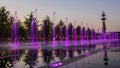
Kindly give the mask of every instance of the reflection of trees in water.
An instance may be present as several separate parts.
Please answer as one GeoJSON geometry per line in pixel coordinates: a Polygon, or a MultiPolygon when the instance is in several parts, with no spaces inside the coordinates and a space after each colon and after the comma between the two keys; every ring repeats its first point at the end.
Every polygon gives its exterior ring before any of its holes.
{"type": "MultiPolygon", "coordinates": [[[[25,62],[25,65],[29,65],[31,67],[29,68],[33,68],[34,64],[35,66],[37,62],[37,56],[38,58],[37,51],[38,50],[33,50],[33,49],[28,51],[28,53],[25,53],[25,50],[10,50],[6,49],[8,50],[4,49],[1,49],[0,52],[0,57],[4,57],[5,58],[0,58],[0,68],[8,68],[6,67],[10,68],[14,66],[15,64],[16,63],[21,60],[19,59],[25,56],[26,57],[22,60],[25,62]]],[[[74,47],[69,47],[65,49],[57,49],[55,50],[56,56],[57,57],[58,57],[62,62],[65,58],[68,50],[68,58],[69,56],[68,60],[69,59],[74,57],[74,53],[76,52],[80,55],[82,51],[88,51],[88,52],[95,49],[96,47],[96,45],[89,45],[85,46],[81,47],[82,46],[74,47]]],[[[53,50],[51,49],[42,49],[42,53],[44,62],[47,64],[49,64],[53,58],[53,50]]]]}
{"type": "Polygon", "coordinates": [[[86,52],[89,52],[95,49],[96,47],[96,45],[91,44],[93,45],[89,45],[79,46],[71,46],[67,48],[65,49],[67,50],[62,49],[56,49],[56,57],[60,57],[59,58],[61,61],[65,59],[66,56],[67,58],[66,54],[67,56],[67,52],[68,50],[68,58],[66,59],[70,59],[74,57],[75,57],[74,54],[76,51],[78,55],[82,55],[81,54],[83,50],[84,55],[86,52]]]}
{"type": "Polygon", "coordinates": [[[84,54],[86,51],[89,52],[93,50],[95,50],[96,46],[97,45],[91,44],[90,45],[86,45],[82,47],[82,50],[84,54]]]}
{"type": "Polygon", "coordinates": [[[81,55],[81,48],[77,48],[77,51],[78,55],[81,55]]]}
{"type": "Polygon", "coordinates": [[[56,57],[60,57],[59,58],[61,61],[64,60],[64,59],[66,55],[66,50],[62,49],[57,49],[56,52],[56,57]]]}
{"type": "Polygon", "coordinates": [[[53,52],[52,54],[52,50],[48,49],[42,49],[42,53],[44,62],[47,64],[49,64],[51,61],[53,52]]]}
{"type": "Polygon", "coordinates": [[[17,50],[8,50],[4,49],[0,51],[0,58],[1,56],[0,61],[0,68],[12,68],[16,62],[17,61],[19,60],[19,56],[17,54],[17,50]]]}
{"type": "Polygon", "coordinates": [[[68,50],[69,54],[69,58],[73,58],[73,52],[74,54],[73,49],[75,47],[72,47],[70,46],[68,50]]]}
{"type": "Polygon", "coordinates": [[[13,59],[10,57],[6,57],[8,58],[1,58],[0,61],[0,66],[1,68],[5,68],[9,67],[9,68],[13,67],[13,59]]]}
{"type": "Polygon", "coordinates": [[[95,45],[91,45],[91,43],[88,47],[87,45],[88,49],[88,53],[89,52],[93,49],[94,50],[95,49],[95,45]]]}
{"type": "Polygon", "coordinates": [[[31,49],[33,50],[29,50],[25,57],[23,61],[25,62],[25,65],[29,65],[29,68],[34,68],[34,64],[35,66],[37,62],[37,56],[38,58],[37,54],[37,50],[31,49]]]}

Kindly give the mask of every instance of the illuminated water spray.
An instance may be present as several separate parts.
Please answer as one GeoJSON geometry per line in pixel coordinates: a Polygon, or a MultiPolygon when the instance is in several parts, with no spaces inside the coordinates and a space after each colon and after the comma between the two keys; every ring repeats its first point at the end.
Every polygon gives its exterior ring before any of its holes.
{"type": "Polygon", "coordinates": [[[17,12],[15,12],[14,15],[12,27],[11,32],[11,38],[12,42],[16,42],[19,41],[19,37],[17,36],[19,36],[18,29],[18,19],[17,12]]]}
{"type": "Polygon", "coordinates": [[[68,18],[66,18],[66,40],[68,40],[68,18]]]}
{"type": "Polygon", "coordinates": [[[86,28],[87,28],[85,32],[85,37],[87,42],[89,40],[88,35],[88,24],[86,24],[86,28]]]}
{"type": "Polygon", "coordinates": [[[68,46],[68,18],[66,18],[66,36],[65,41],[66,39],[65,45],[68,46]]]}
{"type": "Polygon", "coordinates": [[[56,38],[55,26],[55,12],[53,12],[53,29],[52,27],[53,31],[53,38],[52,36],[54,42],[56,38]]]}
{"type": "Polygon", "coordinates": [[[83,43],[83,28],[82,30],[83,26],[83,22],[81,22],[81,26],[80,35],[80,42],[83,43]]]}
{"type": "Polygon", "coordinates": [[[37,9],[35,9],[33,13],[33,17],[31,22],[30,31],[30,37],[32,42],[39,40],[38,39],[38,31],[36,23],[37,21],[36,22],[37,14],[37,9]]]}
{"type": "Polygon", "coordinates": [[[53,21],[52,34],[52,41],[54,47],[56,44],[56,34],[55,21],[55,12],[53,12],[53,21]]]}
{"type": "Polygon", "coordinates": [[[76,20],[74,20],[74,26],[72,30],[73,31],[73,35],[74,45],[76,45],[76,20]]]}

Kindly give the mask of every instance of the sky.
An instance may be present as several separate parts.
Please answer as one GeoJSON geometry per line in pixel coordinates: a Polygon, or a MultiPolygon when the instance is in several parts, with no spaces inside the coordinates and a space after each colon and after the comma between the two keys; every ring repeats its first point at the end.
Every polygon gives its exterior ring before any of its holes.
{"type": "Polygon", "coordinates": [[[20,20],[24,21],[24,17],[26,17],[29,13],[30,15],[30,12],[35,10],[36,8],[37,10],[37,14],[36,12],[39,21],[41,21],[38,23],[42,23],[42,20],[48,15],[51,19],[52,21],[54,16],[55,16],[55,24],[57,24],[61,18],[65,23],[66,18],[68,18],[68,22],[72,22],[74,26],[74,20],[75,20],[77,25],[81,25],[81,22],[83,22],[82,26],[89,27],[91,28],[93,25],[93,28],[101,30],[102,29],[102,25],[101,16],[103,10],[106,14],[107,19],[106,22],[107,31],[109,32],[112,31],[120,31],[119,26],[120,28],[120,0],[0,0],[0,6],[6,6],[6,9],[9,10],[12,15],[13,15],[16,10],[17,12],[17,14],[20,20]],[[53,12],[55,12],[55,15],[53,15],[53,12]]]}

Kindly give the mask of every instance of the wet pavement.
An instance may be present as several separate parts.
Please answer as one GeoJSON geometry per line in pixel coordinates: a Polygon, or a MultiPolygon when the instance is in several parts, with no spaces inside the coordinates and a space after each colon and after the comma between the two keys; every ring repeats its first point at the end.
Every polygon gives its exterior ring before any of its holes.
{"type": "Polygon", "coordinates": [[[60,68],[120,68],[120,48],[116,48],[118,49],[110,50],[107,52],[107,56],[109,60],[106,62],[109,64],[105,64],[104,57],[105,59],[104,54],[104,52],[100,52],[96,54],[92,55],[88,57],[86,57],[84,58],[71,63],[67,64],[63,66],[57,67],[60,68]]]}
{"type": "Polygon", "coordinates": [[[46,44],[40,42],[38,43],[28,43],[30,42],[24,43],[1,43],[0,46],[0,68],[58,68],[56,67],[61,68],[88,68],[92,67],[91,68],[95,66],[96,68],[100,66],[102,68],[101,66],[105,67],[104,64],[105,63],[103,57],[104,59],[104,52],[103,45],[106,45],[107,47],[107,49],[106,49],[108,52],[109,64],[108,66],[112,64],[115,68],[114,64],[115,65],[117,66],[117,63],[120,61],[115,58],[117,58],[120,59],[120,58],[118,58],[119,54],[119,49],[114,51],[110,51],[109,53],[109,50],[113,49],[118,48],[120,43],[119,41],[111,42],[100,44],[83,44],[85,45],[78,44],[79,42],[79,40],[77,44],[73,45],[75,44],[72,42],[68,45],[62,44],[67,42],[60,43],[62,42],[57,42],[57,44],[55,47],[51,41],[50,44],[46,43],[46,44]],[[116,63],[113,63],[114,62],[116,63]]]}

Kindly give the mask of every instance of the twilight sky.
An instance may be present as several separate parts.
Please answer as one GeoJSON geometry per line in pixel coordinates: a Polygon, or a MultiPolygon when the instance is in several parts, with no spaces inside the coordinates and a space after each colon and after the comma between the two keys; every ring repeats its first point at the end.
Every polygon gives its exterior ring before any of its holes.
{"type": "Polygon", "coordinates": [[[37,14],[39,21],[40,19],[40,24],[41,22],[47,15],[50,16],[51,20],[53,17],[53,12],[55,11],[56,14],[55,15],[56,25],[57,23],[61,18],[64,22],[65,20],[65,18],[68,17],[68,21],[70,22],[74,22],[75,19],[78,26],[79,24],[80,26],[81,22],[83,22],[83,26],[86,26],[87,23],[90,28],[92,26],[97,29],[99,28],[100,30],[102,25],[101,20],[101,14],[102,12],[100,11],[105,11],[106,15],[107,15],[107,19],[106,23],[107,27],[107,31],[120,31],[119,26],[120,28],[120,0],[0,0],[0,6],[4,6],[5,5],[8,10],[9,10],[11,14],[14,14],[15,11],[17,11],[19,19],[21,19],[23,21],[25,16],[35,9],[38,9],[37,14]]]}

